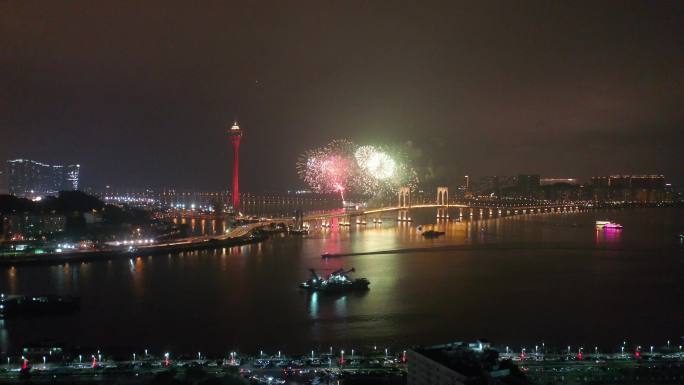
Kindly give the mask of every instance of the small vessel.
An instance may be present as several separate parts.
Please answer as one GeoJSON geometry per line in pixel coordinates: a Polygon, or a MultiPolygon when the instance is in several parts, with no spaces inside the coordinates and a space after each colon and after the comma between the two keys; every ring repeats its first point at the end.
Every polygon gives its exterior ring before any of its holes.
{"type": "Polygon", "coordinates": [[[602,221],[596,221],[596,228],[601,229],[622,229],[623,227],[622,225],[611,221],[600,220],[602,221]]]}
{"type": "Polygon", "coordinates": [[[290,232],[291,234],[300,235],[307,235],[308,233],[308,229],[306,228],[297,228],[295,229],[291,229],[290,232]]]}
{"type": "Polygon", "coordinates": [[[436,238],[445,234],[445,232],[441,231],[432,230],[428,230],[423,232],[422,231],[422,236],[426,238],[436,238]]]}
{"type": "Polygon", "coordinates": [[[328,252],[323,252],[325,253],[321,254],[321,258],[325,259],[334,258],[339,258],[345,255],[341,254],[337,254],[328,252]]]}
{"type": "Polygon", "coordinates": [[[366,278],[349,279],[348,273],[355,272],[355,268],[349,270],[339,269],[334,271],[326,278],[320,277],[314,269],[310,269],[311,277],[306,281],[300,284],[300,288],[311,291],[326,292],[340,292],[360,290],[368,290],[370,283],[366,278]]]}

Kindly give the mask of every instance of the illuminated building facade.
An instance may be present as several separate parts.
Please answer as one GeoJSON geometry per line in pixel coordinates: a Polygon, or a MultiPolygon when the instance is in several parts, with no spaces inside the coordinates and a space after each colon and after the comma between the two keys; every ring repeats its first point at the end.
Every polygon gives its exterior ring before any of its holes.
{"type": "Polygon", "coordinates": [[[578,179],[576,178],[541,178],[540,181],[540,185],[542,186],[558,184],[563,184],[576,185],[580,184],[578,179]]]}
{"type": "Polygon", "coordinates": [[[667,188],[664,175],[620,175],[591,177],[592,199],[596,201],[611,201],[628,202],[651,203],[666,201],[671,198],[671,194],[667,194],[667,188]]]}
{"type": "Polygon", "coordinates": [[[36,239],[57,233],[64,232],[66,227],[66,217],[62,215],[50,214],[21,214],[19,215],[10,215],[3,218],[6,225],[2,232],[5,234],[11,234],[25,240],[36,239]]]}
{"type": "Polygon", "coordinates": [[[3,166],[5,165],[0,165],[0,194],[8,194],[9,192],[8,188],[7,173],[3,166]]]}
{"type": "Polygon", "coordinates": [[[19,197],[32,198],[55,195],[60,191],[77,190],[79,187],[80,165],[50,165],[32,160],[20,159],[7,161],[6,181],[7,180],[9,193],[19,197]]]}

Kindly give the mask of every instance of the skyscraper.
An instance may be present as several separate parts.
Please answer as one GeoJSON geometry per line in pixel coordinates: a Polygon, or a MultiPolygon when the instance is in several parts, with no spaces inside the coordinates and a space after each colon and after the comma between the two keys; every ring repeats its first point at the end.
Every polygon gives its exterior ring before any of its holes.
{"type": "Polygon", "coordinates": [[[530,198],[538,198],[539,189],[540,185],[540,175],[536,174],[519,174],[517,180],[518,194],[523,197],[530,198]]]}
{"type": "Polygon", "coordinates": [[[243,133],[236,121],[232,126],[229,131],[229,136],[233,146],[233,162],[232,185],[232,202],[233,210],[237,212],[239,208],[239,149],[241,140],[243,133]]]}
{"type": "Polygon", "coordinates": [[[20,197],[32,198],[53,195],[57,195],[58,191],[73,190],[77,190],[78,186],[80,171],[80,165],[50,165],[32,160],[21,159],[7,161],[7,173],[8,189],[10,194],[20,197]]]}
{"type": "Polygon", "coordinates": [[[0,194],[8,194],[9,192],[8,188],[7,173],[6,168],[4,164],[0,164],[0,194]]]}

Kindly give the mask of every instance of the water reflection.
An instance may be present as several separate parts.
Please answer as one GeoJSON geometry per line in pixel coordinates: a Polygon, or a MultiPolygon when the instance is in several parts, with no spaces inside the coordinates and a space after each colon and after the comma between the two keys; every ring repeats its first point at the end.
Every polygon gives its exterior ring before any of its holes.
{"type": "Polygon", "coordinates": [[[7,355],[9,348],[9,343],[8,332],[5,326],[5,321],[4,319],[0,319],[0,353],[2,353],[2,355],[7,356],[7,355]]]}
{"type": "Polygon", "coordinates": [[[133,292],[138,300],[139,302],[144,298],[145,290],[145,265],[143,259],[139,256],[135,258],[135,261],[129,260],[130,267],[132,275],[133,292]]]}
{"type": "Polygon", "coordinates": [[[11,294],[17,294],[17,271],[15,267],[11,265],[11,267],[7,269],[7,274],[8,287],[7,292],[11,294]]]}
{"type": "Polygon", "coordinates": [[[313,319],[314,319],[318,318],[319,306],[318,301],[319,293],[315,292],[308,294],[308,299],[307,304],[309,311],[309,317],[313,319]]]}
{"type": "MultiPolygon", "coordinates": [[[[638,338],[666,338],[665,332],[682,332],[671,325],[684,324],[677,293],[682,292],[682,247],[672,239],[684,226],[682,212],[671,214],[674,222],[666,227],[658,222],[663,210],[636,215],[613,213],[628,231],[595,233],[595,213],[500,216],[485,219],[438,221],[431,210],[411,210],[412,223],[396,223],[396,217],[384,216],[382,224],[324,228],[317,226],[305,237],[278,236],[258,244],[210,250],[92,262],[8,268],[0,278],[0,291],[23,294],[32,289],[45,293],[69,292],[82,298],[82,311],[67,318],[41,320],[40,325],[9,322],[7,337],[0,338],[9,338],[10,350],[39,336],[84,345],[115,345],[138,346],[142,338],[151,346],[164,347],[172,334],[175,344],[224,351],[227,343],[249,347],[280,343],[295,351],[308,349],[313,345],[362,344],[371,342],[407,344],[485,337],[501,342],[519,335],[524,342],[557,334],[572,340],[586,332],[593,339],[602,339],[604,333],[628,334],[638,338]],[[352,277],[367,277],[371,283],[369,292],[329,295],[299,291],[298,284],[307,278],[309,268],[319,269],[323,274],[337,268],[357,268],[352,277]],[[656,263],[627,247],[633,245],[664,249],[664,239],[668,248],[656,263]],[[631,317],[638,307],[664,316],[652,320],[653,327],[642,333],[641,317],[631,317]],[[447,233],[438,239],[424,239],[415,227],[435,223],[447,233]],[[596,316],[597,328],[587,329],[573,323],[577,309],[596,316]],[[120,309],[131,309],[145,333],[136,333],[124,319],[120,309]],[[624,294],[635,280],[646,282],[643,296],[625,298],[624,294]],[[578,286],[591,287],[593,296],[579,298],[571,292],[578,286]],[[325,252],[359,254],[327,260],[320,257],[325,252]],[[109,332],[83,332],[84,325],[96,324],[109,332]],[[507,327],[502,327],[500,314],[518,314],[505,320],[507,327]],[[192,333],[178,333],[179,324],[192,329],[192,333]],[[594,258],[609,249],[613,258],[594,258]],[[606,303],[611,303],[610,314],[601,315],[606,303]],[[662,336],[643,336],[663,329],[662,336]],[[555,288],[550,301],[549,286],[555,288]],[[622,247],[605,247],[619,243],[622,247]]],[[[208,220],[196,230],[222,227],[222,219],[208,220]]],[[[459,212],[452,210],[450,218],[457,218],[459,212]]]]}
{"type": "Polygon", "coordinates": [[[596,245],[600,247],[605,246],[612,246],[620,244],[622,235],[622,229],[602,228],[604,229],[596,228],[596,245]]]}
{"type": "Polygon", "coordinates": [[[343,295],[335,301],[335,315],[339,317],[346,317],[347,313],[346,311],[347,309],[347,296],[343,295]]]}

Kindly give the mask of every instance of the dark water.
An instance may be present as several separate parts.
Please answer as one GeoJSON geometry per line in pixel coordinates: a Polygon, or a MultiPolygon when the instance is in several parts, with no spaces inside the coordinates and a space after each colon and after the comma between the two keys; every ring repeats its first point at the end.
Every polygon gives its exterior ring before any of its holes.
{"type": "Polygon", "coordinates": [[[62,265],[4,268],[0,275],[0,289],[7,293],[37,293],[70,294],[82,297],[82,311],[71,316],[5,320],[0,333],[0,349],[13,351],[29,342],[47,338],[74,345],[220,353],[236,349],[247,351],[269,350],[306,351],[313,348],[387,346],[397,349],[415,343],[432,343],[485,337],[503,344],[546,344],[614,347],[625,338],[638,345],[663,345],[667,339],[679,344],[684,331],[684,247],[676,235],[684,229],[684,209],[634,209],[628,210],[518,216],[445,225],[446,237],[428,241],[416,233],[415,224],[433,222],[434,212],[427,210],[412,214],[417,223],[398,226],[388,220],[378,227],[324,230],[304,238],[279,237],[260,244],[229,249],[62,265]],[[358,275],[371,280],[370,292],[343,296],[310,295],[297,289],[297,284],[307,278],[307,268],[331,269],[355,267],[358,275]],[[320,260],[321,252],[358,253],[413,248],[410,252],[356,255],[328,261],[320,260]],[[626,226],[622,232],[597,232],[592,224],[598,219],[613,219],[626,226]]]}

